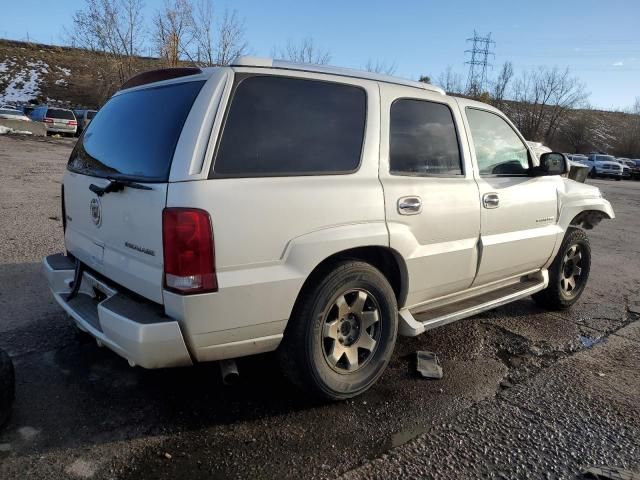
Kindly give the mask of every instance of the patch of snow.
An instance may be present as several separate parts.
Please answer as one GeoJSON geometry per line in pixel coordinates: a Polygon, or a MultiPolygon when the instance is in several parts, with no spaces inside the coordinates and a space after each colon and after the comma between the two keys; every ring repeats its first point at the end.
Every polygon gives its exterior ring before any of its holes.
{"type": "Polygon", "coordinates": [[[26,103],[36,98],[40,92],[40,84],[41,80],[40,75],[48,72],[49,65],[45,62],[39,60],[34,62],[27,62],[27,68],[11,69],[13,70],[8,76],[4,75],[4,79],[10,80],[8,84],[0,95],[0,103],[26,103]]]}
{"type": "Polygon", "coordinates": [[[57,85],[63,86],[67,86],[67,84],[68,84],[66,80],[61,78],[61,79],[56,80],[55,83],[57,85]]]}
{"type": "Polygon", "coordinates": [[[70,69],[58,66],[57,67],[65,76],[69,76],[71,75],[71,71],[70,69]]]}
{"type": "MultiPolygon", "coordinates": [[[[32,132],[28,131],[18,130],[0,125],[0,135],[7,134],[17,134],[28,135],[32,135],[32,132]]],[[[30,427],[24,427],[27,428],[32,428],[30,427]]]]}

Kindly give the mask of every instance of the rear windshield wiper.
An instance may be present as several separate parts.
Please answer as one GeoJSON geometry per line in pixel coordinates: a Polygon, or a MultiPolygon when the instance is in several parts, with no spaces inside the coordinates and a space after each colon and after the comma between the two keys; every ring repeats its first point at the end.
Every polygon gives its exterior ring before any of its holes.
{"type": "Polygon", "coordinates": [[[107,193],[116,192],[122,191],[125,187],[143,190],[152,190],[152,188],[148,186],[128,180],[116,179],[107,177],[109,183],[105,187],[101,187],[92,183],[88,188],[93,192],[99,197],[100,197],[107,193]]]}

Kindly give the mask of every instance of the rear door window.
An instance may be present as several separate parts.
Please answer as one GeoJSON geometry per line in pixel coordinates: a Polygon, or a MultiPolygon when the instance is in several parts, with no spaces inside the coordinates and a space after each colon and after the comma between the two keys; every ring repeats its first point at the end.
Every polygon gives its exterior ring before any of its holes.
{"type": "Polygon", "coordinates": [[[89,125],[75,147],[68,164],[68,170],[95,176],[133,179],[150,182],[167,182],[174,152],[187,115],[204,83],[202,80],[141,89],[122,93],[111,98],[102,108],[89,125]]]}
{"type": "Polygon", "coordinates": [[[390,173],[401,175],[459,175],[463,173],[457,134],[451,110],[447,105],[428,101],[412,99],[398,99],[391,105],[390,138],[390,173]]]}
{"type": "Polygon", "coordinates": [[[213,177],[248,177],[350,173],[359,167],[364,134],[366,113],[366,92],[361,88],[349,85],[313,80],[273,76],[253,76],[240,81],[236,88],[229,110],[213,167],[213,177]]]}

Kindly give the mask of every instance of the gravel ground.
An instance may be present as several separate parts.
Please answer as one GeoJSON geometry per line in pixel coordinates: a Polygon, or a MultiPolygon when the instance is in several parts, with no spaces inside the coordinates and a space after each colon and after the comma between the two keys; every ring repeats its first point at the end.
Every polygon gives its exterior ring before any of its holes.
{"type": "Polygon", "coordinates": [[[402,476],[418,478],[574,478],[582,466],[604,464],[640,470],[640,376],[638,372],[640,329],[637,315],[629,312],[640,286],[640,221],[636,213],[640,198],[640,182],[594,181],[614,205],[618,218],[589,232],[594,254],[591,277],[580,303],[560,314],[541,311],[529,299],[441,328],[416,338],[400,338],[389,367],[379,383],[365,395],[349,402],[325,404],[303,397],[282,379],[270,354],[240,361],[241,383],[233,388],[222,386],[216,365],[201,365],[193,368],[151,371],[130,368],[124,360],[75,333],[74,327],[51,298],[40,272],[40,258],[63,249],[60,215],[60,180],[72,140],[2,137],[0,144],[0,344],[14,358],[17,379],[16,404],[12,420],[0,437],[0,478],[309,478],[388,478],[402,476]],[[432,350],[438,353],[446,375],[440,381],[427,381],[413,374],[411,358],[415,350],[432,350]]]}

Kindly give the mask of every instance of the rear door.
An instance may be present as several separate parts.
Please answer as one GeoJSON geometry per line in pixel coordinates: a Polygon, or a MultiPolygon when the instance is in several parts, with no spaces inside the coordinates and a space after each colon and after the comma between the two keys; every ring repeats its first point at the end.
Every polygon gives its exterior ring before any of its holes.
{"type": "Polygon", "coordinates": [[[457,132],[463,131],[459,110],[454,99],[438,93],[381,84],[381,106],[382,114],[381,129],[380,176],[384,191],[386,215],[390,236],[390,245],[405,258],[409,276],[409,287],[407,306],[413,306],[434,298],[466,289],[471,285],[476,271],[478,256],[477,247],[480,229],[480,210],[477,185],[474,179],[468,152],[457,132]]]}
{"type": "Polygon", "coordinates": [[[481,258],[474,285],[480,285],[525,273],[541,268],[549,258],[553,250],[557,236],[562,230],[557,224],[558,214],[557,188],[562,179],[558,176],[531,176],[532,156],[524,141],[517,132],[501,114],[473,106],[466,106],[465,111],[469,134],[477,168],[477,179],[481,201],[481,258]]]}
{"type": "Polygon", "coordinates": [[[162,302],[163,253],[162,248],[162,212],[166,202],[168,178],[175,149],[187,117],[204,81],[188,81],[160,86],[151,86],[122,92],[110,99],[95,117],[74,148],[64,180],[66,219],[65,243],[68,251],[90,267],[117,283],[153,301],[162,302]],[[115,191],[100,195],[100,190],[112,183],[115,191]]]}

